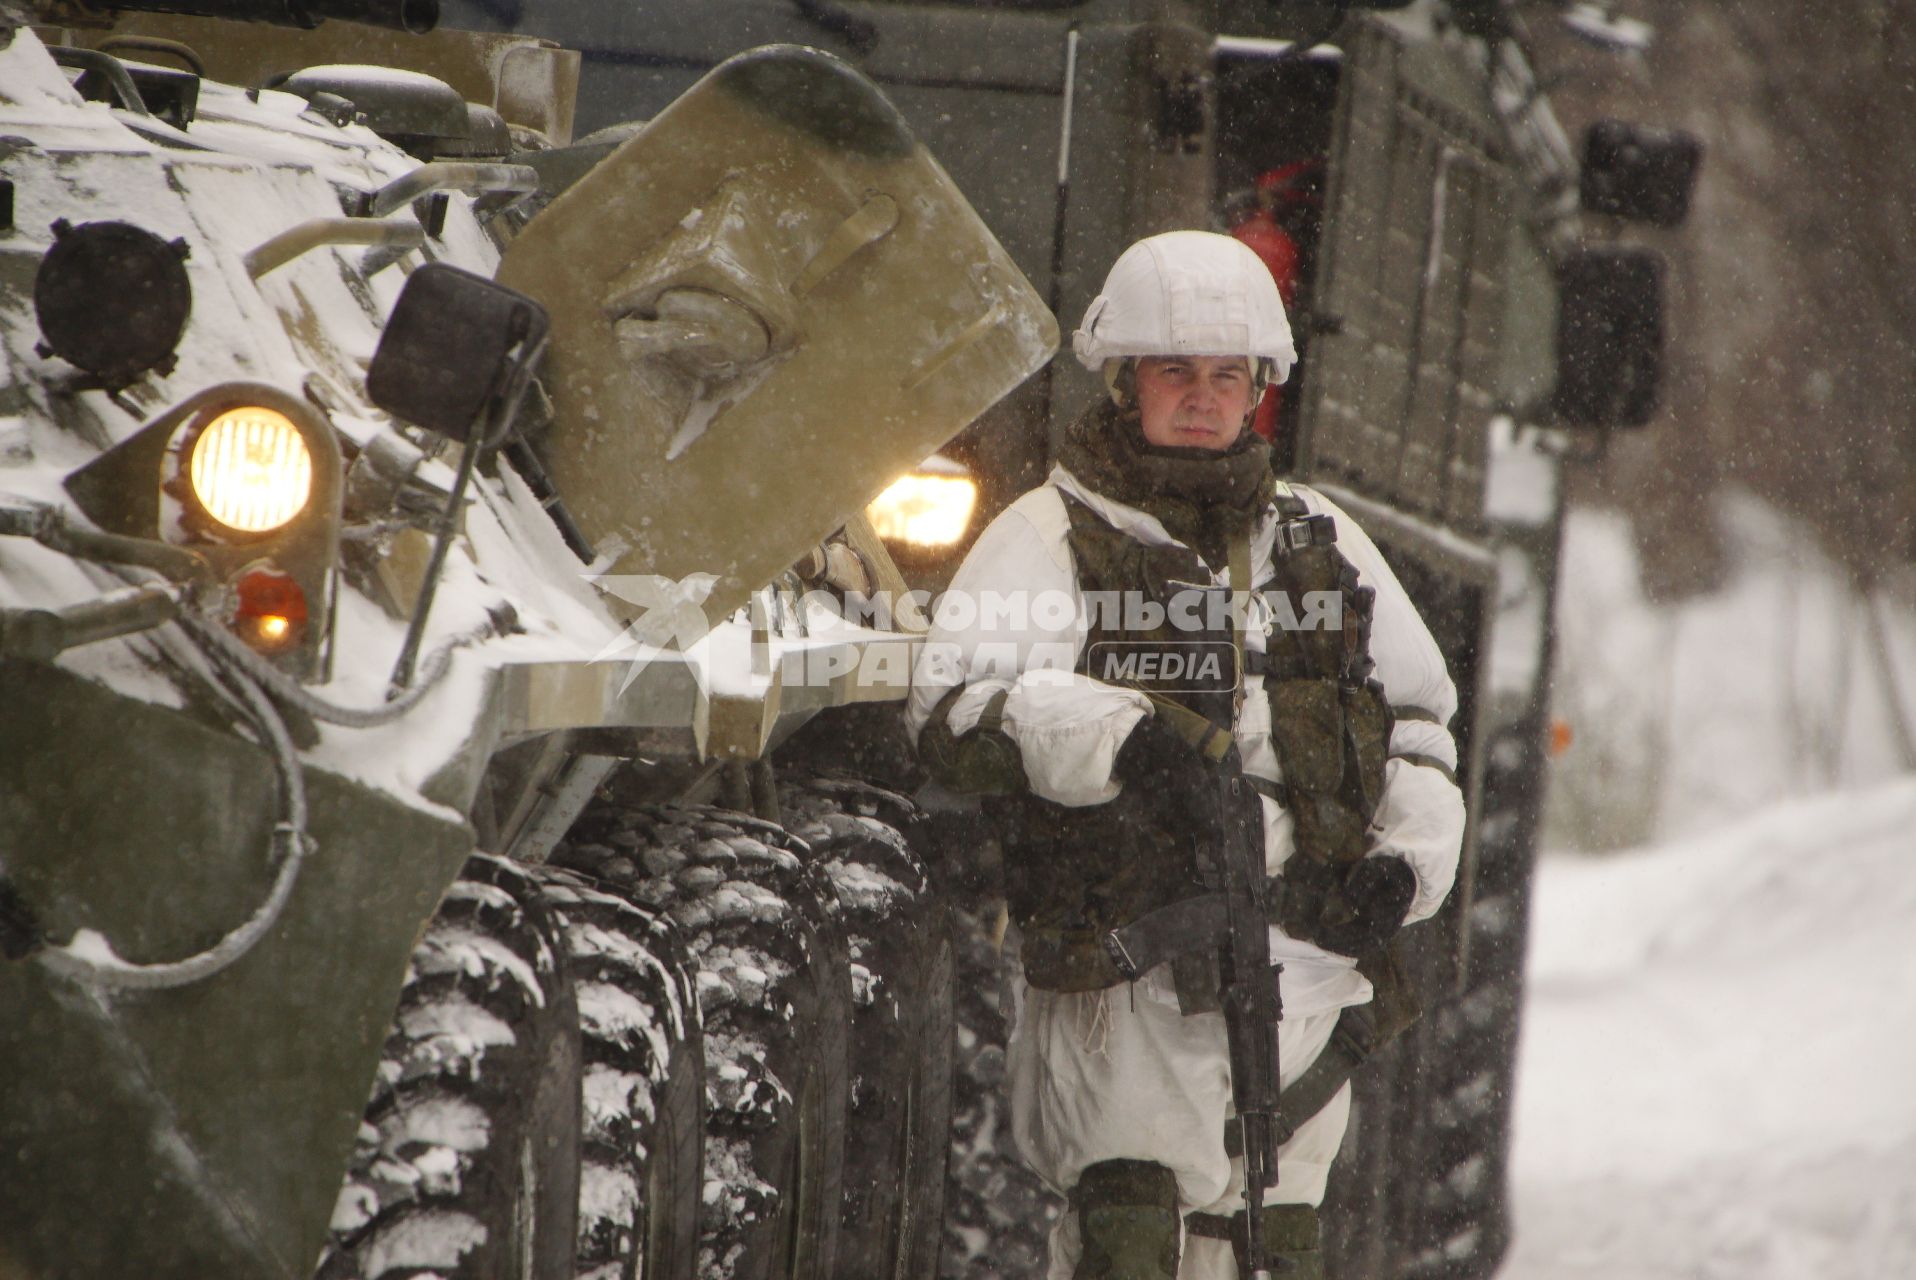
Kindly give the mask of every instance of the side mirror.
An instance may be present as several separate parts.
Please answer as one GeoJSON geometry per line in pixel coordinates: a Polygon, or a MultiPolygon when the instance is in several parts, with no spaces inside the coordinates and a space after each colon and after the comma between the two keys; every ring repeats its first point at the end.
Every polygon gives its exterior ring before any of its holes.
{"type": "Polygon", "coordinates": [[[1558,264],[1557,378],[1552,404],[1557,419],[1566,425],[1581,427],[1638,427],[1647,423],[1657,408],[1662,368],[1664,262],[1660,254],[1640,248],[1605,247],[1577,250],[1558,264]]]}
{"type": "Polygon", "coordinates": [[[399,418],[464,443],[450,496],[440,514],[420,593],[392,675],[389,695],[396,696],[410,685],[419,648],[450,543],[456,531],[465,494],[480,454],[500,443],[513,422],[537,361],[544,352],[550,324],[544,307],[522,294],[478,275],[435,262],[414,271],[401,293],[367,372],[367,392],[376,405],[399,418]]]}
{"type": "Polygon", "coordinates": [[[468,440],[488,407],[519,380],[530,353],[542,345],[548,325],[545,308],[523,294],[478,275],[435,262],[419,268],[410,276],[388,321],[367,374],[367,393],[377,406],[410,423],[462,442],[468,440]]]}
{"type": "Polygon", "coordinates": [[[1616,120],[1600,120],[1587,129],[1580,174],[1580,203],[1587,210],[1662,227],[1676,227],[1686,218],[1702,154],[1702,142],[1685,132],[1655,130],[1616,120]]]}

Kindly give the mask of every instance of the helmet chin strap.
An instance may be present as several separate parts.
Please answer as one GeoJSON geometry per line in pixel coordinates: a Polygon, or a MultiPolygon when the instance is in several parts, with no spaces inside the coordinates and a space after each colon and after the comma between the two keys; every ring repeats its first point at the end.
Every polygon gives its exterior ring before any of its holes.
{"type": "Polygon", "coordinates": [[[1252,397],[1241,430],[1251,430],[1259,408],[1267,390],[1276,383],[1276,362],[1268,357],[1260,357],[1253,360],[1252,397]]]}

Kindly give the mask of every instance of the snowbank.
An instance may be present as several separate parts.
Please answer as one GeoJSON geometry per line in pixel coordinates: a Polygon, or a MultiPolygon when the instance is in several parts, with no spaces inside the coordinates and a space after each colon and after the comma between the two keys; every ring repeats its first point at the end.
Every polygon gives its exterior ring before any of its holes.
{"type": "Polygon", "coordinates": [[[1520,1060],[1513,1173],[1517,1240],[1504,1280],[1582,1280],[1586,1277],[1897,1278],[1916,1275],[1916,949],[1907,938],[1916,914],[1916,778],[1772,807],[1707,835],[1610,858],[1546,857],[1534,907],[1528,1003],[1520,1060]]]}

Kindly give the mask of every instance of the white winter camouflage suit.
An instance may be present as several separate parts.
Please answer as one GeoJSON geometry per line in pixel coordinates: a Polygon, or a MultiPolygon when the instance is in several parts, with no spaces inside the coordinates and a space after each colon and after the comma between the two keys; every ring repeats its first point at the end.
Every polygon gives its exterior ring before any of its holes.
{"type": "MultiPolygon", "coordinates": [[[[1111,773],[1116,752],[1149,705],[1143,694],[1098,684],[1073,672],[1088,629],[1067,540],[1069,521],[1062,493],[1073,495],[1121,532],[1151,546],[1175,543],[1156,517],[1101,495],[1058,466],[1043,484],[1015,502],[983,532],[942,599],[916,670],[907,719],[914,738],[954,685],[966,686],[947,714],[951,733],[969,732],[997,691],[1007,691],[1003,730],[1017,744],[1032,792],[1063,806],[1093,805],[1118,795],[1111,773]],[[970,608],[993,594],[1016,597],[1009,608],[970,608]],[[1017,608],[1042,596],[1049,604],[1017,608]]],[[[1182,1016],[1166,964],[1129,986],[1082,993],[1052,993],[1015,979],[1007,1078],[1015,1140],[1024,1159],[1059,1193],[1068,1192],[1092,1163],[1115,1159],[1149,1160],[1169,1167],[1176,1177],[1182,1212],[1233,1213],[1242,1208],[1242,1160],[1227,1158],[1222,1139],[1231,1099],[1223,1015],[1182,1016]]],[[[1434,914],[1453,884],[1465,821],[1460,793],[1443,771],[1395,756],[1425,756],[1456,768],[1456,745],[1446,728],[1458,702],[1440,652],[1393,573],[1356,522],[1319,493],[1293,485],[1308,506],[1335,519],[1338,547],[1376,594],[1371,646],[1375,671],[1393,708],[1422,708],[1437,720],[1398,719],[1382,799],[1372,824],[1373,852],[1398,855],[1414,869],[1419,883],[1407,920],[1434,914]]],[[[1372,988],[1351,961],[1271,927],[1271,952],[1281,971],[1280,1079],[1288,1086],[1327,1044],[1341,1008],[1370,1000],[1372,988]]],[[[1319,1204],[1349,1117],[1348,1086],[1283,1146],[1269,1203],[1319,1204]]],[[[1261,676],[1251,676],[1235,738],[1247,773],[1280,780],[1261,676]]],[[[1186,1235],[1179,1274],[1185,1280],[1227,1280],[1236,1273],[1229,1242],[1186,1235]]],[[[1292,818],[1277,802],[1263,798],[1267,871],[1277,874],[1293,850],[1292,818]]],[[[1077,1216],[1067,1213],[1052,1237],[1049,1276],[1069,1280],[1078,1260],[1077,1216]]],[[[1256,580],[1268,577],[1277,513],[1269,506],[1254,526],[1252,554],[1256,580]]],[[[1269,613],[1255,596],[1246,646],[1261,652],[1269,613]]]]}

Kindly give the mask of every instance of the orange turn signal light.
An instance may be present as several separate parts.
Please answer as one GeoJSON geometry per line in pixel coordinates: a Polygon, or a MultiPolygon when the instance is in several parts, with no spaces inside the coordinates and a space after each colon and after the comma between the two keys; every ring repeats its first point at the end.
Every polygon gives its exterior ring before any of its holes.
{"type": "Polygon", "coordinates": [[[234,583],[236,593],[235,628],[248,643],[265,652],[275,652],[295,644],[304,633],[309,613],[305,592],[291,576],[269,568],[254,568],[243,572],[234,583]]]}

